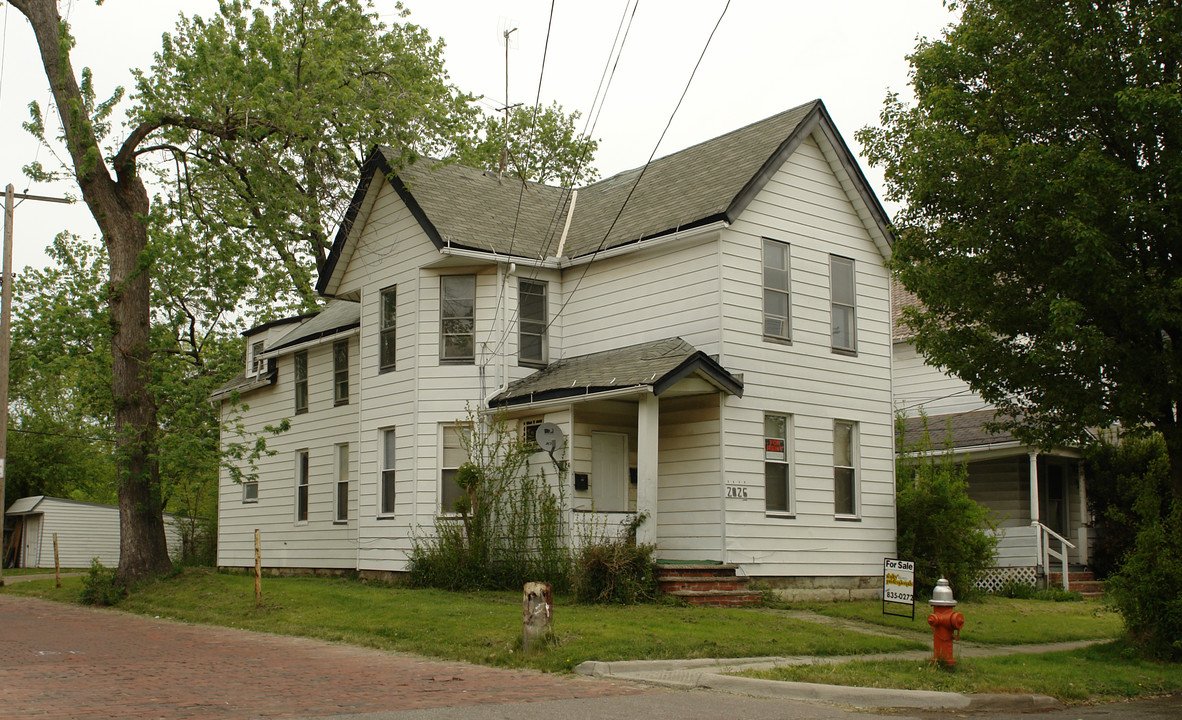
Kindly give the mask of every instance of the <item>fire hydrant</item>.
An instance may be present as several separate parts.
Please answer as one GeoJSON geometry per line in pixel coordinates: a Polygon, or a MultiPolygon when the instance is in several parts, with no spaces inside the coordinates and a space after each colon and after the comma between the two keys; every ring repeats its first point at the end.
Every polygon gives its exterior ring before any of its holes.
{"type": "Polygon", "coordinates": [[[941,577],[937,583],[930,603],[933,607],[933,611],[928,618],[928,623],[933,629],[933,661],[947,667],[953,667],[956,661],[954,655],[954,643],[959,635],[959,630],[965,625],[965,617],[960,613],[952,610],[957,604],[947,580],[941,577]]]}

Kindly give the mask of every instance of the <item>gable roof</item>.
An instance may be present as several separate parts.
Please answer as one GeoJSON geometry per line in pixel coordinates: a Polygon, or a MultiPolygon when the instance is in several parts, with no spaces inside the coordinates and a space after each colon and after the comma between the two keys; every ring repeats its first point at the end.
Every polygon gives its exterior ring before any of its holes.
{"type": "Polygon", "coordinates": [[[341,300],[332,300],[319,312],[304,315],[298,325],[273,343],[264,346],[264,354],[270,354],[303,343],[339,334],[360,326],[360,305],[356,302],[341,300]]]}
{"type": "Polygon", "coordinates": [[[559,360],[524,378],[510,383],[506,389],[491,400],[490,405],[515,405],[566,397],[585,396],[619,389],[651,387],[658,397],[662,392],[689,375],[696,374],[725,392],[741,396],[743,388],[742,380],[721,367],[717,362],[682,339],[675,337],[559,360]]]}
{"type": "MultiPolygon", "coordinates": [[[[861,198],[862,212],[887,246],[893,242],[888,218],[820,100],[815,100],[656,160],[644,167],[630,170],[579,189],[564,253],[568,259],[720,221],[733,222],[797,147],[816,130],[824,136],[847,177],[849,187],[861,198]]],[[[393,149],[377,146],[364,165],[358,189],[341,225],[316,287],[329,296],[335,289],[334,276],[346,266],[354,244],[350,239],[376,197],[375,177],[386,177],[436,248],[452,247],[532,259],[554,256],[571,201],[571,193],[563,188],[520,181],[467,167],[425,159],[395,172],[392,164],[397,155],[393,149]]]]}

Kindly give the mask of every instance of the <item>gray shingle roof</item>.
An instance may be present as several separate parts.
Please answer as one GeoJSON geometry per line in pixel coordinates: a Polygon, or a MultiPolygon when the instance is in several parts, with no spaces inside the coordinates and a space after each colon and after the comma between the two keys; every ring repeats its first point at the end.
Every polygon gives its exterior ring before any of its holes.
{"type": "Polygon", "coordinates": [[[360,326],[360,305],[356,302],[340,300],[332,300],[321,311],[302,320],[299,324],[278,340],[264,346],[264,352],[272,352],[307,341],[339,333],[360,326]]]}
{"type": "Polygon", "coordinates": [[[236,393],[241,395],[259,388],[274,384],[277,374],[275,370],[269,370],[261,374],[248,376],[245,371],[241,371],[233,378],[214,391],[208,399],[212,402],[218,402],[229,398],[236,393]]]}
{"type": "MultiPolygon", "coordinates": [[[[656,160],[645,169],[630,170],[579,189],[564,256],[577,257],[594,251],[602,244],[607,248],[721,218],[803,121],[820,103],[816,100],[656,160]]],[[[422,160],[396,174],[435,230],[441,243],[534,258],[555,255],[569,203],[569,193],[563,189],[516,180],[454,164],[442,165],[422,160]]],[[[391,148],[382,148],[389,162],[395,159],[391,148]]]]}
{"type": "Polygon", "coordinates": [[[561,397],[584,396],[606,391],[634,387],[653,386],[656,394],[689,374],[700,373],[722,389],[733,394],[742,395],[742,381],[721,367],[713,360],[680,338],[670,338],[564,359],[555,362],[523,379],[510,383],[506,390],[492,399],[491,405],[511,405],[561,397]]]}
{"type": "MultiPolygon", "coordinates": [[[[1006,430],[992,433],[986,430],[985,425],[996,420],[1005,421],[1009,416],[999,416],[995,410],[989,409],[979,411],[927,416],[927,427],[932,443],[932,448],[938,450],[944,447],[946,439],[950,439],[952,449],[1016,442],[1016,438],[1006,430]]],[[[909,417],[904,420],[904,448],[912,448],[921,438],[924,426],[924,419],[920,417],[909,417]]]]}

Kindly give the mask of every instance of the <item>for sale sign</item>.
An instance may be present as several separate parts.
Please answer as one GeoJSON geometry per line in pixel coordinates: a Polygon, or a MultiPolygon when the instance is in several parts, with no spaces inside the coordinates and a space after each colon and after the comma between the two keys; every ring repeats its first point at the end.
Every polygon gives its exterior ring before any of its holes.
{"type": "Polygon", "coordinates": [[[910,608],[910,615],[914,619],[914,562],[895,559],[884,559],[883,591],[883,614],[899,614],[887,612],[887,604],[905,605],[910,608]]]}

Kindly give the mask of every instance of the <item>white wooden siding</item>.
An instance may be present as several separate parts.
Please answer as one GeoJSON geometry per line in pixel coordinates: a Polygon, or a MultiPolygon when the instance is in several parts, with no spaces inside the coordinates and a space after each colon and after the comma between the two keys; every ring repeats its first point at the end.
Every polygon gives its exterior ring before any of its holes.
{"type": "Polygon", "coordinates": [[[922,411],[930,415],[977,411],[992,407],[969,389],[968,384],[958,378],[927,364],[911,343],[900,341],[894,343],[893,356],[894,388],[896,408],[910,416],[918,415],[922,411]]]}

